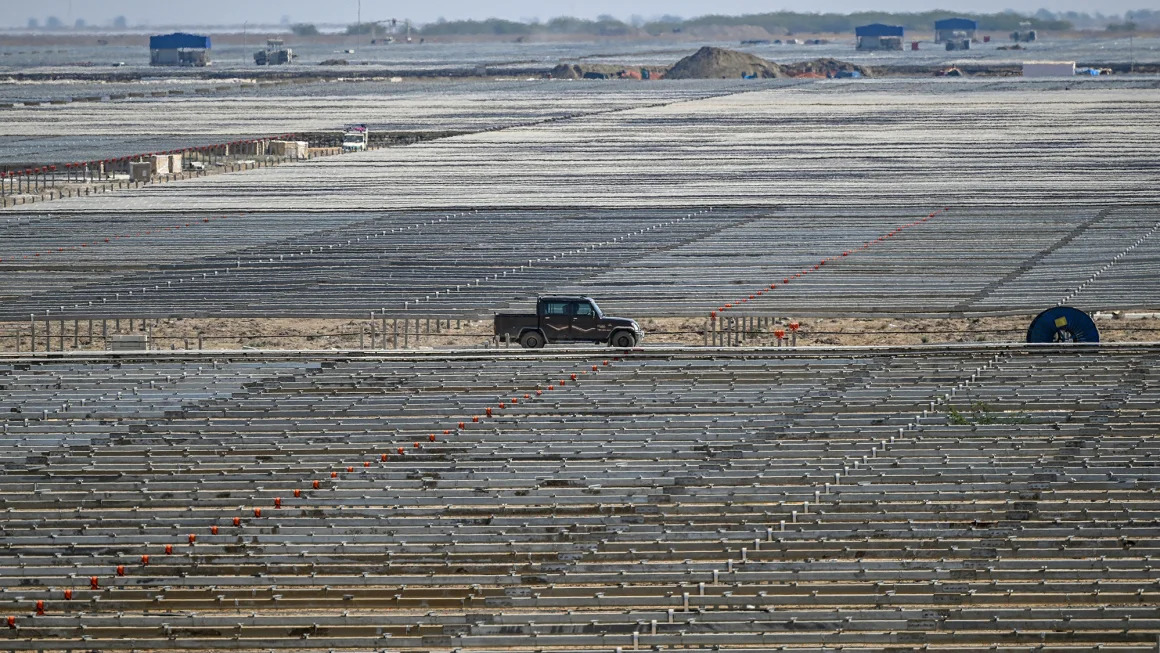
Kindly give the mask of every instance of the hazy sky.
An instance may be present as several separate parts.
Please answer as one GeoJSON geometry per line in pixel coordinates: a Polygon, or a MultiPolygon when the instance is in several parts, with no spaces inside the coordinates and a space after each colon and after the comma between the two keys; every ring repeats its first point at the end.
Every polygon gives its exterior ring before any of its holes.
{"type": "MultiPolygon", "coordinates": [[[[386,18],[408,18],[419,23],[432,21],[440,17],[449,19],[498,17],[511,19],[548,18],[563,15],[591,17],[607,13],[626,20],[635,14],[648,18],[667,13],[687,17],[711,13],[738,14],[780,10],[820,12],[846,12],[864,10],[916,11],[935,9],[993,12],[1009,9],[1028,12],[1044,7],[1054,11],[1069,10],[1115,14],[1128,10],[1155,7],[1155,0],[958,0],[815,0],[798,3],[757,0],[600,0],[546,2],[534,0],[507,0],[496,3],[461,0],[429,0],[420,3],[379,0],[362,0],[362,20],[378,20],[386,18]]],[[[29,18],[37,18],[42,24],[47,16],[56,16],[70,26],[79,18],[91,25],[108,24],[115,15],[126,15],[131,25],[149,25],[279,23],[284,15],[294,22],[343,23],[355,22],[358,11],[358,0],[48,0],[0,0],[0,26],[19,27],[26,25],[29,18]]]]}

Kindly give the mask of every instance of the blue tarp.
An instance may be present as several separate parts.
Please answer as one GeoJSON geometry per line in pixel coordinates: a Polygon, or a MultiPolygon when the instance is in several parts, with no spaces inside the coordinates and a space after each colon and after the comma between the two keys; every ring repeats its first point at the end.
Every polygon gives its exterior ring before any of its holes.
{"type": "Polygon", "coordinates": [[[933,27],[937,30],[977,30],[977,22],[973,20],[962,18],[950,18],[941,20],[935,22],[933,27]]]}
{"type": "Polygon", "coordinates": [[[210,37],[185,33],[174,33],[166,35],[151,36],[149,46],[151,50],[188,49],[210,49],[211,45],[210,37]]]}
{"type": "Polygon", "coordinates": [[[895,26],[876,23],[868,25],[856,27],[856,37],[903,37],[903,26],[895,26]]]}

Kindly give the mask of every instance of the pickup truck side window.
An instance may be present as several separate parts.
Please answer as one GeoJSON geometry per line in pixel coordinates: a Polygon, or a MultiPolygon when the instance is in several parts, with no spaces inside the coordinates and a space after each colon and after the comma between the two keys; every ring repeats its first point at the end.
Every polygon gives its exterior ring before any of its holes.
{"type": "Polygon", "coordinates": [[[575,304],[575,315],[578,316],[590,317],[596,315],[591,304],[587,302],[580,302],[575,304]]]}
{"type": "Polygon", "coordinates": [[[568,315],[568,302],[544,302],[544,314],[550,316],[563,316],[568,315]]]}

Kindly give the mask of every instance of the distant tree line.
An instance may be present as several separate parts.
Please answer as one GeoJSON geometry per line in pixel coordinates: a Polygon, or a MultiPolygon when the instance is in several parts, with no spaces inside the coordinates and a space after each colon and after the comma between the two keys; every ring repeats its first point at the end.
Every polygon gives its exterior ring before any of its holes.
{"type": "Polygon", "coordinates": [[[569,17],[557,17],[545,23],[534,22],[527,23],[493,18],[481,21],[471,20],[449,21],[442,19],[422,27],[421,32],[424,36],[484,35],[518,36],[529,35],[537,33],[615,36],[639,33],[637,28],[608,15],[603,15],[594,20],[569,17]]]}
{"type": "Polygon", "coordinates": [[[671,31],[713,26],[751,26],[762,27],[772,34],[817,33],[841,33],[852,32],[857,26],[875,23],[898,25],[911,30],[930,30],[936,20],[957,17],[969,18],[977,21],[980,30],[1007,31],[1018,29],[1021,23],[1029,22],[1032,29],[1048,31],[1061,31],[1073,29],[1074,25],[1067,20],[1037,16],[1030,17],[1012,12],[993,14],[975,14],[944,11],[929,11],[919,13],[863,12],[848,14],[805,14],[794,12],[778,12],[741,16],[710,15],[682,21],[678,24],[659,22],[647,23],[643,28],[652,35],[671,31]]]}
{"type": "MultiPolygon", "coordinates": [[[[484,20],[440,20],[423,26],[419,32],[425,36],[487,35],[498,36],[525,36],[537,34],[616,36],[639,34],[657,35],[707,27],[760,27],[773,34],[852,32],[856,26],[877,22],[901,26],[913,30],[930,30],[934,21],[952,17],[970,18],[977,21],[981,31],[1013,31],[1026,21],[1033,30],[1062,31],[1077,29],[1105,29],[1112,32],[1131,32],[1141,29],[1160,29],[1160,10],[1144,9],[1128,11],[1121,16],[1071,11],[1057,12],[1041,9],[1031,15],[1020,14],[1010,10],[994,14],[957,13],[940,10],[916,13],[866,12],[847,14],[830,13],[822,14],[784,11],[736,16],[710,15],[689,19],[668,15],[649,21],[635,15],[627,23],[609,15],[601,15],[594,20],[560,16],[545,22],[523,22],[492,18],[484,20]]],[[[61,18],[49,15],[42,24],[37,18],[28,18],[28,29],[68,30],[61,18]]],[[[377,23],[363,23],[348,26],[346,33],[352,35],[376,34],[384,29],[377,23]]],[[[313,24],[294,24],[289,27],[296,36],[315,36],[320,32],[313,24]]],[[[115,29],[126,29],[129,21],[123,16],[117,16],[111,23],[115,29]]],[[[83,19],[78,19],[72,29],[90,28],[83,19]]]]}
{"type": "MultiPolygon", "coordinates": [[[[58,16],[49,16],[45,19],[43,28],[38,18],[28,18],[27,23],[28,29],[37,30],[41,29],[54,31],[68,29],[64,22],[58,16]]],[[[128,21],[124,16],[117,16],[112,22],[112,27],[116,29],[126,29],[128,21]]],[[[82,30],[96,26],[91,26],[83,19],[79,18],[75,20],[72,29],[82,30]]]]}
{"type": "Polygon", "coordinates": [[[1053,12],[1041,9],[1035,13],[1035,17],[1050,20],[1065,20],[1074,24],[1077,29],[1106,29],[1110,31],[1133,31],[1137,29],[1155,29],[1160,28],[1160,11],[1148,9],[1132,10],[1125,12],[1122,17],[1115,15],[1105,15],[1100,12],[1089,13],[1072,11],[1060,12],[1053,12]]]}
{"type": "Polygon", "coordinates": [[[1126,12],[1123,16],[1069,12],[1053,12],[1042,9],[1031,16],[1010,11],[992,14],[958,13],[940,10],[917,13],[863,12],[848,14],[829,13],[823,14],[790,12],[786,11],[736,16],[708,15],[690,19],[668,16],[646,22],[636,17],[626,23],[606,14],[594,20],[566,17],[555,18],[546,22],[521,22],[493,18],[485,20],[440,20],[423,26],[420,31],[425,36],[489,35],[496,36],[523,36],[537,34],[576,34],[607,36],[674,33],[696,28],[749,26],[763,28],[772,34],[815,33],[837,33],[852,32],[855,27],[875,22],[902,26],[911,30],[930,30],[935,20],[954,17],[970,18],[977,21],[981,30],[1002,32],[1020,29],[1027,22],[1031,29],[1046,31],[1063,31],[1075,29],[1107,29],[1111,31],[1132,31],[1142,28],[1160,28],[1160,11],[1146,9],[1126,12]]]}

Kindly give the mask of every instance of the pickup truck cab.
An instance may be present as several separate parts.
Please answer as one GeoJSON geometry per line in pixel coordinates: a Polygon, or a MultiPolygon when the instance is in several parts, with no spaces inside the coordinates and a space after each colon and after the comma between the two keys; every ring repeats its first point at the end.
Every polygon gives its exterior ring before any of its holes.
{"type": "Polygon", "coordinates": [[[542,347],[546,343],[571,342],[584,342],[603,343],[617,347],[633,347],[643,339],[643,333],[638,324],[632,319],[605,316],[594,300],[588,297],[569,296],[538,297],[536,314],[501,313],[496,315],[494,325],[496,338],[518,341],[523,347],[531,349],[542,347]]]}
{"type": "Polygon", "coordinates": [[[343,134],[342,147],[345,152],[363,151],[367,149],[369,142],[369,131],[366,124],[360,124],[356,125],[345,125],[343,134]]]}

